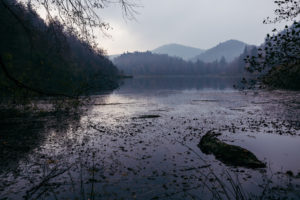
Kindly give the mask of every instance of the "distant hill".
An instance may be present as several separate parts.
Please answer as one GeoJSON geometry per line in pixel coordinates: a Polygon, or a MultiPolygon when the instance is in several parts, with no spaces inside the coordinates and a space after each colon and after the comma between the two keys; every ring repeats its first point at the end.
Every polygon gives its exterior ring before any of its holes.
{"type": "MultiPolygon", "coordinates": [[[[187,61],[191,61],[195,62],[198,60],[208,63],[209,63],[213,62],[217,60],[220,61],[223,55],[227,62],[231,62],[232,61],[241,54],[242,54],[244,49],[247,45],[247,44],[237,40],[228,40],[228,41],[221,43],[214,47],[207,50],[205,50],[201,49],[178,44],[169,44],[161,46],[151,51],[152,53],[157,54],[165,54],[172,57],[178,57],[183,59],[187,61]]],[[[121,55],[110,55],[108,58],[111,60],[113,60],[119,56],[121,55]]]]}
{"type": "Polygon", "coordinates": [[[152,53],[161,54],[166,54],[170,56],[174,56],[179,57],[185,60],[188,60],[204,52],[204,50],[198,48],[190,47],[178,44],[168,44],[157,48],[151,51],[152,53]]]}
{"type": "Polygon", "coordinates": [[[221,43],[216,46],[212,48],[207,50],[191,59],[191,61],[195,62],[198,60],[209,63],[209,62],[213,62],[216,60],[221,60],[222,56],[223,58],[223,55],[227,62],[231,62],[232,61],[242,53],[245,48],[247,44],[237,40],[228,40],[228,41],[221,43]]]}
{"type": "Polygon", "coordinates": [[[156,54],[149,51],[145,52],[126,53],[119,56],[114,59],[114,64],[118,67],[120,71],[126,75],[130,75],[137,76],[141,75],[146,76],[152,75],[157,76],[187,75],[191,76],[206,75],[229,75],[231,76],[236,75],[240,76],[244,73],[244,69],[245,65],[244,58],[248,55],[248,51],[245,47],[245,50],[243,54],[237,58],[231,63],[226,63],[224,59],[210,63],[206,63],[201,61],[193,62],[186,61],[181,58],[168,56],[167,54],[156,54]]]}

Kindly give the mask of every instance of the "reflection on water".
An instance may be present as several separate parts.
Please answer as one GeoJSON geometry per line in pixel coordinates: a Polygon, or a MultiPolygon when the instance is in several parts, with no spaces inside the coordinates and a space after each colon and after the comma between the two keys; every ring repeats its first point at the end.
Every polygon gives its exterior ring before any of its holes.
{"type": "Polygon", "coordinates": [[[163,77],[137,77],[132,79],[128,79],[124,80],[124,84],[121,88],[121,91],[126,92],[141,92],[157,90],[188,90],[195,89],[199,90],[208,89],[218,90],[231,89],[234,85],[239,84],[240,78],[217,77],[213,77],[181,76],[165,76],[163,77]]]}
{"type": "Polygon", "coordinates": [[[36,147],[26,158],[20,160],[18,168],[14,170],[8,170],[0,175],[0,198],[17,199],[170,199],[223,199],[228,197],[235,199],[237,193],[236,188],[246,197],[262,196],[262,199],[269,199],[273,196],[300,198],[299,193],[300,160],[298,154],[300,150],[299,112],[300,94],[296,92],[278,91],[260,91],[256,93],[250,92],[246,95],[232,89],[232,80],[226,82],[225,80],[181,77],[173,78],[164,79],[160,78],[141,78],[126,80],[123,86],[112,94],[93,96],[90,105],[81,117],[65,129],[55,129],[55,123],[48,131],[44,142],[36,147]],[[207,131],[212,129],[223,134],[219,137],[225,142],[241,146],[251,151],[261,160],[269,164],[267,169],[255,170],[226,166],[211,155],[203,154],[197,146],[201,138],[207,131]],[[148,115],[160,116],[156,118],[139,118],[148,115]]]}

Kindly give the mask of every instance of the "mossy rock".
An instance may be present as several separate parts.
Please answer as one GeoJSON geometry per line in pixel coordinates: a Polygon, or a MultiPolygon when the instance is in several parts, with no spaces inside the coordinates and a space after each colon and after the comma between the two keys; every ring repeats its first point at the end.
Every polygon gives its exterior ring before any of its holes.
{"type": "Polygon", "coordinates": [[[206,154],[213,154],[216,158],[222,162],[227,165],[238,167],[242,167],[254,169],[257,168],[265,168],[266,164],[257,159],[255,155],[249,151],[245,149],[238,146],[227,144],[218,139],[217,136],[221,134],[214,133],[213,131],[209,131],[202,137],[200,142],[198,145],[202,152],[206,154]]]}

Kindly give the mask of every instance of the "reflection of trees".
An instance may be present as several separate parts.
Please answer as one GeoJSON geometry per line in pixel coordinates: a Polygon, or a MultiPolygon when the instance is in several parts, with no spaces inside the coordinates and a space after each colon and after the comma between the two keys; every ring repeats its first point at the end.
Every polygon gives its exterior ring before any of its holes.
{"type": "Polygon", "coordinates": [[[236,78],[232,78],[210,77],[202,77],[184,76],[182,77],[139,77],[131,79],[125,80],[124,84],[121,88],[122,91],[130,90],[134,91],[153,90],[165,89],[170,90],[179,90],[202,89],[223,89],[230,88],[240,79],[236,78]]]}
{"type": "Polygon", "coordinates": [[[75,127],[79,122],[81,113],[72,114],[68,113],[48,112],[44,112],[40,111],[36,112],[32,111],[6,110],[1,110],[1,120],[0,125],[1,129],[0,136],[1,140],[0,147],[0,169],[2,170],[15,168],[19,160],[23,158],[34,149],[42,145],[43,141],[47,138],[48,134],[54,131],[64,134],[71,126],[75,127]]]}
{"type": "MultiPolygon", "coordinates": [[[[231,199],[252,197],[247,188],[243,191],[244,182],[240,183],[243,179],[245,174],[237,177],[236,169],[231,170],[223,166],[215,167],[214,162],[205,162],[205,158],[190,139],[199,139],[200,128],[193,132],[188,129],[187,135],[179,131],[190,126],[189,122],[181,129],[175,129],[178,133],[169,134],[173,127],[179,126],[184,119],[180,118],[165,122],[163,117],[155,121],[144,119],[119,118],[115,124],[103,124],[107,115],[98,116],[100,112],[96,111],[88,115],[84,112],[74,119],[70,118],[70,122],[62,117],[47,124],[45,130],[50,132],[55,131],[45,149],[40,149],[35,153],[29,155],[27,160],[21,163],[16,186],[12,186],[13,189],[20,191],[20,195],[24,193],[27,199],[60,199],[64,197],[72,199],[106,199],[110,198],[121,199],[131,199],[135,196],[139,199],[163,198],[186,199],[192,196],[196,199],[204,199],[212,197],[211,199],[231,199]],[[172,148],[162,151],[170,143],[172,148]],[[158,134],[151,138],[146,137],[152,134],[158,134]],[[182,147],[179,145],[173,146],[178,140],[182,147]],[[171,128],[160,128],[167,125],[171,128]],[[55,125],[61,123],[61,128],[55,125]],[[58,121],[67,121],[64,124],[58,121]],[[163,144],[163,149],[159,147],[163,144]],[[157,154],[153,153],[157,149],[157,154]],[[26,185],[24,190],[24,181],[26,185]]],[[[268,177],[264,177],[267,182],[261,182],[267,189],[265,195],[257,192],[257,196],[267,195],[270,191],[273,196],[280,195],[272,191],[272,185],[268,183],[268,177]]],[[[114,109],[121,105],[105,105],[114,109]]],[[[95,103],[102,99],[102,95],[99,99],[95,98],[95,103]]],[[[100,110],[104,108],[98,105],[100,110]]]]}

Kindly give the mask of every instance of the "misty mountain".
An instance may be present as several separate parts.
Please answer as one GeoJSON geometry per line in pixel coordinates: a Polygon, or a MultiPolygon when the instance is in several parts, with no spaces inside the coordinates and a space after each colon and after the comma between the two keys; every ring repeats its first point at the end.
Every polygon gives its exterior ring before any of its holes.
{"type": "Polygon", "coordinates": [[[168,45],[164,45],[153,50],[152,51],[153,53],[160,54],[166,54],[170,56],[180,57],[181,58],[185,60],[188,60],[204,52],[204,50],[197,48],[187,46],[176,44],[166,44],[168,45]]]}
{"type": "Polygon", "coordinates": [[[195,62],[198,60],[209,63],[217,60],[221,60],[222,56],[223,58],[223,55],[227,62],[231,62],[232,61],[242,53],[245,48],[247,44],[237,40],[228,40],[228,41],[221,43],[216,46],[212,48],[207,50],[191,59],[191,61],[195,62]]]}
{"type": "Polygon", "coordinates": [[[145,76],[160,76],[187,75],[191,76],[208,75],[218,75],[241,76],[244,74],[245,70],[244,71],[245,65],[244,58],[251,53],[249,48],[244,48],[244,50],[240,56],[230,63],[227,63],[224,58],[219,61],[215,61],[210,63],[206,63],[198,60],[196,63],[184,60],[182,58],[169,56],[166,54],[156,54],[149,51],[143,52],[125,53],[114,59],[114,63],[122,73],[129,75],[138,76],[140,75],[145,76]]]}

